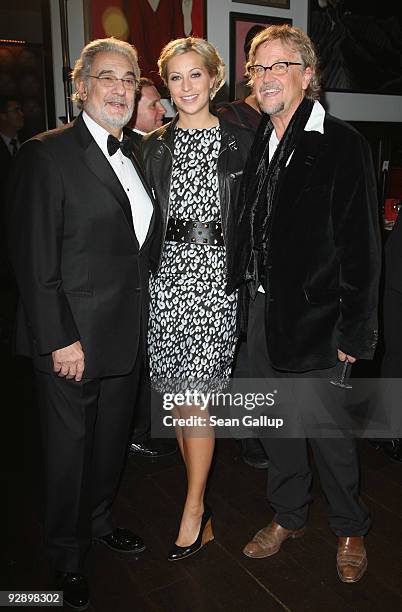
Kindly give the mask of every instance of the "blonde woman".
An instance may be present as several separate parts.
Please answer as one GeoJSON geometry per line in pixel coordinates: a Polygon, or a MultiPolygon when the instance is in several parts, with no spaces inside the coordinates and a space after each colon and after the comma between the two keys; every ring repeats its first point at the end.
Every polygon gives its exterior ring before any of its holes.
{"type": "MultiPolygon", "coordinates": [[[[151,303],[148,339],[151,379],[155,388],[162,391],[168,387],[168,381],[203,381],[211,390],[228,378],[231,370],[236,341],[237,294],[227,295],[225,291],[227,272],[226,249],[230,249],[229,241],[231,210],[235,202],[243,168],[253,136],[250,131],[218,119],[210,110],[210,102],[224,82],[224,65],[214,46],[202,39],[189,37],[172,41],[163,48],[158,62],[160,74],[168,88],[178,114],[173,121],[145,137],[142,151],[146,175],[157,197],[163,218],[163,238],[161,242],[161,255],[157,272],[150,280],[151,303]]],[[[204,494],[214,449],[213,429],[201,435],[190,428],[176,431],[187,474],[188,488],[177,539],[167,558],[172,561],[181,560],[198,551],[205,543],[213,538],[210,509],[204,503],[204,494]]],[[[176,415],[189,416],[191,407],[176,407],[176,415]]]]}

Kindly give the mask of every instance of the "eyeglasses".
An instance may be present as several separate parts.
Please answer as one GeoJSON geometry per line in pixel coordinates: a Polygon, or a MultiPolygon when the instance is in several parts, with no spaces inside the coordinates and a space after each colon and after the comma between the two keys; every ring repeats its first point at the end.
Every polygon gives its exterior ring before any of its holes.
{"type": "Polygon", "coordinates": [[[22,107],[21,106],[18,106],[11,108],[6,111],[7,115],[9,113],[18,112],[22,113],[23,111],[22,107]]]}
{"type": "Polygon", "coordinates": [[[100,81],[101,85],[106,88],[112,88],[116,86],[118,81],[121,81],[123,85],[126,90],[134,90],[137,84],[137,80],[133,78],[118,78],[114,76],[102,76],[88,75],[89,77],[94,78],[100,81]]]}
{"type": "Polygon", "coordinates": [[[276,75],[282,75],[287,73],[289,66],[296,65],[304,65],[300,62],[293,62],[284,61],[280,62],[276,62],[269,66],[265,66],[257,64],[249,67],[248,72],[252,78],[260,78],[264,76],[266,71],[269,70],[276,75]]]}

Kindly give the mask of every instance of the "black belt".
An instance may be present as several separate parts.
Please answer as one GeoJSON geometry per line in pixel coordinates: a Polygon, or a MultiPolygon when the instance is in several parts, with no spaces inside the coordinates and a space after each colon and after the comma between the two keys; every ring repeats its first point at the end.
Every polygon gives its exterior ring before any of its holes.
{"type": "Polygon", "coordinates": [[[171,218],[169,220],[165,239],[169,241],[183,242],[215,246],[224,246],[221,223],[218,221],[212,221],[204,222],[193,220],[186,220],[171,218]]]}

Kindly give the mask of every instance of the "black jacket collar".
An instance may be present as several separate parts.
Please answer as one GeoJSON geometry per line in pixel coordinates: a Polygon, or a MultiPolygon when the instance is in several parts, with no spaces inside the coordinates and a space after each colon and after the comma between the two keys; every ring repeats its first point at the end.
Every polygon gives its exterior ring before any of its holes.
{"type": "MultiPolygon", "coordinates": [[[[252,134],[251,130],[245,126],[237,126],[231,122],[225,120],[222,116],[218,116],[219,123],[221,130],[221,151],[230,146],[231,142],[236,141],[236,135],[239,130],[245,130],[252,134]]],[[[174,138],[174,131],[179,118],[178,113],[173,120],[167,124],[166,124],[151,134],[144,137],[145,140],[154,133],[157,137],[157,140],[163,142],[171,151],[173,154],[174,138]]]]}

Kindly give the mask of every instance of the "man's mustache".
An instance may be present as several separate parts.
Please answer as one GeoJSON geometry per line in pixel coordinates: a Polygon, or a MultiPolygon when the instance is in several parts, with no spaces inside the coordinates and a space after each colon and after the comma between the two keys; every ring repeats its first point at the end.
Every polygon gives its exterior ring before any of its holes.
{"type": "Polygon", "coordinates": [[[268,83],[264,83],[259,89],[259,91],[261,94],[267,91],[271,91],[273,90],[278,91],[282,91],[282,87],[281,87],[276,83],[271,83],[273,84],[268,83]]]}
{"type": "Polygon", "coordinates": [[[107,99],[105,100],[105,104],[108,103],[116,103],[121,104],[127,107],[128,107],[127,102],[125,98],[117,97],[112,97],[114,98],[107,99]]]}

